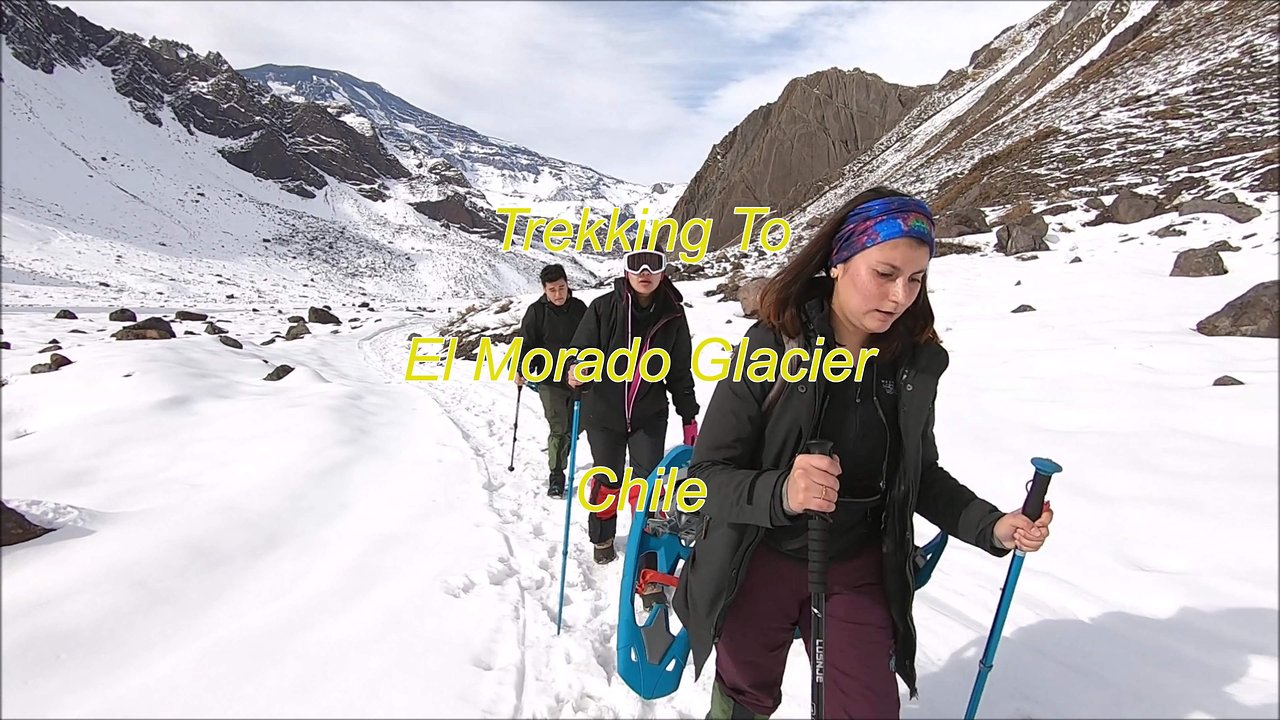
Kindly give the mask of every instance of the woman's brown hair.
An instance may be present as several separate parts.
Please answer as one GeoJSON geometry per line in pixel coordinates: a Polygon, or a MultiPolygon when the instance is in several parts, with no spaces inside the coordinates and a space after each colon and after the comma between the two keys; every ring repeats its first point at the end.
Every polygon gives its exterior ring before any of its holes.
{"type": "MultiPolygon", "coordinates": [[[[802,250],[769,280],[761,294],[758,316],[764,325],[784,337],[800,337],[802,331],[801,310],[805,303],[819,296],[829,303],[835,285],[827,270],[832,241],[849,212],[866,202],[889,197],[903,197],[909,195],[891,187],[877,186],[857,195],[831,214],[802,250]]],[[[934,328],[934,314],[928,298],[926,271],[916,299],[885,333],[869,338],[869,344],[880,349],[879,357],[893,358],[909,346],[928,342],[941,343],[934,328]]]]}

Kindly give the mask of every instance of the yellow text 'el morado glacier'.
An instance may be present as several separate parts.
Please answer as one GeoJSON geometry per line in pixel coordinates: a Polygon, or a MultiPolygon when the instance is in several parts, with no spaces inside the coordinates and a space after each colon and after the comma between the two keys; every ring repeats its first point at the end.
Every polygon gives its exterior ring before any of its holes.
{"type": "MultiPolygon", "coordinates": [[[[487,374],[489,380],[515,380],[517,372],[528,381],[564,380],[566,368],[571,364],[575,378],[582,382],[601,381],[604,375],[616,382],[624,382],[634,378],[638,362],[641,378],[647,382],[662,382],[671,369],[670,355],[662,348],[649,348],[641,355],[639,338],[633,339],[629,347],[616,349],[607,358],[599,348],[560,349],[555,359],[545,348],[533,348],[520,359],[523,339],[516,336],[495,366],[496,353],[489,338],[480,339],[472,380],[479,381],[487,374]]],[[[851,351],[843,347],[825,350],[825,337],[817,337],[811,363],[804,367],[810,353],[806,348],[790,348],[780,355],[773,348],[763,347],[748,352],[749,339],[744,337],[737,351],[727,338],[710,336],[697,344],[692,353],[692,374],[702,381],[716,382],[732,375],[734,381],[773,382],[780,378],[788,382],[817,380],[819,371],[829,382],[842,382],[853,372],[855,382],[861,382],[867,360],[879,354],[879,348],[862,348],[856,361],[851,351]],[[732,354],[727,358],[703,358],[703,353],[713,347],[732,354]],[[801,361],[801,371],[790,371],[792,356],[801,361]]],[[[453,379],[453,366],[458,338],[419,337],[412,339],[405,381],[448,381],[453,379]],[[417,363],[439,363],[443,361],[443,374],[423,370],[415,373],[417,363]],[[443,355],[420,352],[420,346],[427,344],[447,345],[443,355]]]]}

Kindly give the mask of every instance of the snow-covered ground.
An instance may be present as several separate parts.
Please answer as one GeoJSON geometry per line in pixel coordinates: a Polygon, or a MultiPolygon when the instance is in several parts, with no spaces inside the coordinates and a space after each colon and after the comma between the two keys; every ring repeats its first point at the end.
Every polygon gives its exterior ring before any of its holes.
{"type": "MultiPolygon", "coordinates": [[[[704,717],[713,669],[657,702],[643,702],[613,675],[620,563],[592,565],[581,506],[572,511],[563,634],[555,635],[564,501],[545,498],[545,429],[536,395],[522,392],[514,472],[507,472],[518,395],[509,382],[470,381],[470,363],[457,362],[452,382],[405,382],[410,333],[430,335],[448,313],[334,305],[341,327],[314,324],[304,339],[259,345],[307,306],[223,304],[206,310],[245,347],[232,350],[191,321],[174,327],[201,333],[164,341],[111,341],[108,308],[87,295],[74,320],[54,320],[55,307],[16,307],[6,291],[1,352],[3,498],[38,522],[61,528],[37,540],[2,549],[2,711],[22,717],[704,717]],[[50,374],[28,373],[55,338],[74,363],[50,374]],[[281,363],[297,368],[281,381],[262,380],[281,363]]],[[[1125,226],[1078,227],[1087,214],[1052,217],[1054,250],[1031,262],[996,256],[948,256],[935,261],[930,280],[939,329],[952,360],[939,392],[937,430],[942,462],[954,475],[1003,508],[1020,507],[1034,456],[1049,456],[1064,466],[1049,492],[1057,516],[1047,546],[1027,558],[980,710],[981,717],[1277,717],[1277,455],[1280,349],[1274,339],[1200,336],[1194,323],[1259,282],[1278,277],[1275,198],[1263,216],[1244,226],[1214,215],[1188,217],[1187,237],[1152,238],[1174,215],[1125,226]],[[1222,254],[1230,273],[1201,279],[1168,277],[1176,252],[1223,239],[1243,248],[1222,254]],[[1245,384],[1213,386],[1226,373],[1245,384]]],[[[962,715],[1008,563],[954,542],[918,602],[920,699],[902,702],[904,718],[962,715]]],[[[703,297],[717,280],[679,283],[690,309],[695,344],[709,336],[737,339],[750,324],[736,304],[703,297]]],[[[794,644],[777,717],[806,717],[810,686],[803,648],[794,644]]],[[[107,263],[81,279],[117,281],[107,263]]],[[[592,465],[585,441],[576,456],[579,471],[592,465]]],[[[704,411],[714,385],[700,382],[697,389],[704,411]]],[[[184,307],[136,309],[140,318],[184,307]]],[[[667,442],[680,442],[674,417],[667,442]]],[[[918,519],[922,538],[935,530],[918,519]]]]}

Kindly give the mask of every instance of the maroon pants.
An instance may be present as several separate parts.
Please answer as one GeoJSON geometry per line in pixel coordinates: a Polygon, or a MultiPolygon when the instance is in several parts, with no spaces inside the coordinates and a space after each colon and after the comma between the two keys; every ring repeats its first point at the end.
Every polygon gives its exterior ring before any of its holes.
{"type": "MultiPolygon", "coordinates": [[[[716,646],[716,677],[729,697],[757,714],[771,715],[781,704],[781,686],[787,659],[797,625],[812,659],[811,613],[806,561],[789,557],[762,543],[758,544],[727,614],[721,636],[716,646]]],[[[893,668],[893,626],[883,587],[881,549],[874,543],[854,557],[829,564],[826,601],[825,649],[825,702],[828,716],[841,718],[898,718],[900,709],[898,684],[893,668]]]]}

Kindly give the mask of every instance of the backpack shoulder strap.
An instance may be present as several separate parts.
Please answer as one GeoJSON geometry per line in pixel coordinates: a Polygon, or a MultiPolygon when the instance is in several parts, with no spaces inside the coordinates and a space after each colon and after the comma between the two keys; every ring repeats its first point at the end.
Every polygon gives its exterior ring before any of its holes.
{"type": "MultiPolygon", "coordinates": [[[[767,423],[770,415],[788,384],[781,376],[782,371],[780,366],[778,376],[774,378],[772,385],[764,401],[762,408],[767,423]]],[[[784,343],[784,356],[787,351],[801,347],[803,341],[798,337],[786,337],[784,343]]],[[[789,361],[788,374],[793,373],[796,368],[796,357],[792,356],[789,361]]]]}

